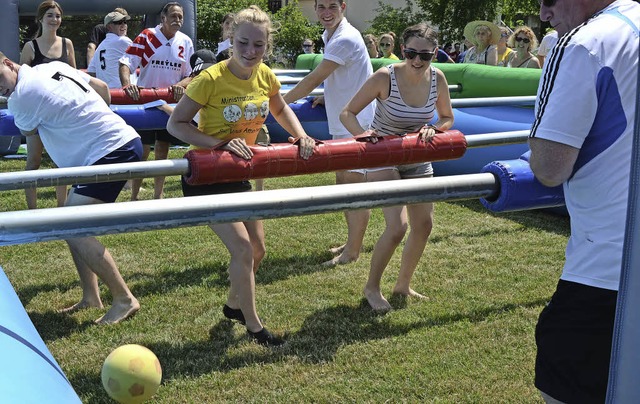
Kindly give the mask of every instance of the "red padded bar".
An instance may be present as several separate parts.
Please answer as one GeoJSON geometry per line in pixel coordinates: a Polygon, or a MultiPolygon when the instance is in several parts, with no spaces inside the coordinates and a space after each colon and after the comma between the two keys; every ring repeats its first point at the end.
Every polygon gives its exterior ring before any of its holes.
{"type": "Polygon", "coordinates": [[[324,141],[317,144],[313,155],[307,161],[299,157],[298,145],[290,144],[275,144],[267,146],[250,146],[255,156],[250,160],[245,160],[228,151],[211,149],[205,150],[190,150],[184,157],[188,159],[190,171],[186,178],[187,183],[194,185],[240,181],[252,179],[295,175],[363,168],[391,166],[429,161],[438,161],[454,159],[462,157],[466,150],[466,141],[464,135],[456,129],[439,133],[429,142],[421,142],[416,133],[399,136],[384,136],[376,143],[351,138],[324,141]]]}
{"type": "Polygon", "coordinates": [[[137,102],[127,95],[123,89],[110,89],[111,99],[111,104],[118,105],[124,105],[143,104],[161,99],[169,103],[175,103],[176,101],[170,88],[139,88],[140,97],[137,102]]]}

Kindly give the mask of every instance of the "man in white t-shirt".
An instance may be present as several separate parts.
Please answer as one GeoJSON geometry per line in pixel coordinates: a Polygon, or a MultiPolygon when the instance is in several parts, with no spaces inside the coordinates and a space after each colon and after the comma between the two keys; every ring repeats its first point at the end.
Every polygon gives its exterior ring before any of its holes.
{"type": "Polygon", "coordinates": [[[539,45],[537,52],[537,57],[539,61],[541,68],[544,64],[545,59],[557,42],[558,40],[558,36],[557,31],[553,30],[545,35],[539,45]]]}
{"type": "MultiPolygon", "coordinates": [[[[373,72],[366,46],[360,32],[351,25],[344,16],[347,4],[342,0],[315,0],[316,15],[325,29],[322,37],[325,44],[323,61],[284,96],[286,102],[291,103],[307,95],[324,81],[324,98],[320,97],[314,101],[314,106],[318,103],[325,103],[330,133],[334,139],[352,137],[350,133],[340,122],[339,115],[343,108],[373,72]]],[[[342,264],[358,260],[370,214],[369,210],[345,211],[348,228],[348,237],[346,245],[331,250],[339,255],[324,264],[331,265],[342,264]]],[[[365,170],[353,170],[336,172],[336,184],[366,182],[365,170]]],[[[357,117],[362,127],[370,127],[375,111],[375,104],[371,103],[357,117]]]]}
{"type": "MultiPolygon", "coordinates": [[[[15,124],[25,136],[33,136],[37,131],[50,157],[58,167],[72,167],[140,161],[142,145],[137,132],[109,108],[110,92],[105,83],[62,62],[52,62],[32,67],[12,62],[0,52],[0,94],[8,98],[8,109],[13,114],[15,124]]],[[[95,322],[106,324],[116,323],[130,317],[139,309],[140,305],[123,280],[113,259],[104,246],[94,237],[66,239],[80,277],[83,294],[82,301],[62,311],[71,312],[90,307],[103,308],[97,281],[98,277],[106,284],[113,298],[112,308],[95,322]]],[[[116,181],[96,184],[73,185],[64,206],[72,206],[115,202],[126,181],[116,181]]]]}
{"type": "MultiPolygon", "coordinates": [[[[192,40],[185,34],[179,31],[183,25],[184,13],[182,6],[176,2],[169,2],[163,8],[161,14],[161,24],[153,28],[146,28],[136,38],[120,60],[119,74],[122,86],[128,96],[135,100],[139,100],[139,87],[148,88],[165,88],[170,87],[177,102],[184,93],[184,89],[190,81],[191,68],[189,62],[194,50],[192,40]],[[130,83],[130,74],[136,71],[140,66],[140,73],[137,85],[130,83]]],[[[169,147],[171,143],[177,144],[182,142],[172,136],[165,130],[156,131],[140,131],[144,148],[143,160],[147,159],[153,143],[156,161],[167,159],[169,147]]],[[[162,199],[165,177],[159,176],[154,178],[154,199],[162,199]]],[[[132,190],[131,199],[136,201],[142,180],[138,179],[132,181],[132,190]]]]}
{"type": "Polygon", "coordinates": [[[107,83],[110,88],[121,88],[121,84],[119,74],[119,60],[124,54],[126,50],[133,42],[126,36],[128,27],[127,23],[130,19],[129,15],[121,13],[116,10],[107,14],[104,19],[104,24],[107,30],[106,37],[98,46],[95,52],[97,56],[92,58],[90,63],[87,69],[87,73],[107,83]]]}
{"type": "Polygon", "coordinates": [[[629,0],[542,0],[540,10],[541,21],[550,21],[557,31],[559,39],[543,68],[529,143],[531,149],[530,166],[537,179],[546,186],[563,186],[566,205],[570,216],[571,233],[566,249],[564,266],[555,293],[540,315],[536,330],[537,355],[535,369],[535,384],[548,402],[587,403],[604,403],[606,396],[618,291],[621,276],[636,112],[639,48],[640,4],[629,0]]]}

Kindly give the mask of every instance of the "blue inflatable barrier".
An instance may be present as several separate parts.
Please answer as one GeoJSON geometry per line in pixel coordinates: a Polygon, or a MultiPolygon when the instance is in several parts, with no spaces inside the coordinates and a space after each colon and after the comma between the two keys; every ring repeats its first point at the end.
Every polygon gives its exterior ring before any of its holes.
{"type": "Polygon", "coordinates": [[[499,183],[499,192],[496,200],[489,200],[481,197],[481,202],[485,208],[493,212],[501,212],[534,209],[552,208],[564,206],[563,186],[551,187],[546,187],[537,180],[530,168],[528,161],[529,154],[527,152],[522,158],[505,161],[495,161],[482,168],[482,172],[488,172],[495,175],[499,183]]]}
{"type": "MultiPolygon", "coordinates": [[[[143,105],[111,105],[111,109],[123,118],[125,122],[137,130],[152,130],[165,129],[168,119],[168,115],[159,109],[154,107],[145,109],[143,105]]],[[[12,113],[5,109],[0,111],[0,136],[19,136],[22,135],[15,125],[12,113]]]]}
{"type": "Polygon", "coordinates": [[[60,367],[51,354],[29,318],[24,308],[1,267],[0,268],[0,401],[4,402],[27,403],[43,403],[55,401],[62,403],[82,403],[60,367]]]}

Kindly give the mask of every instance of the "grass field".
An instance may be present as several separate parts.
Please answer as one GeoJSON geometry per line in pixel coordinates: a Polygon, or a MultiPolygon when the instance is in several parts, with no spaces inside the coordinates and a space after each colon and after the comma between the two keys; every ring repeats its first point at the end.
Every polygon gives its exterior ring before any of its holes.
{"type": "MultiPolygon", "coordinates": [[[[142,308],[135,317],[115,326],[96,326],[91,322],[105,311],[93,309],[70,315],[57,314],[56,310],[76,302],[81,294],[77,275],[64,241],[5,247],[0,247],[0,261],[37,329],[85,404],[110,402],[99,381],[102,362],[113,349],[128,342],[145,345],[157,354],[163,366],[163,383],[152,402],[165,403],[262,402],[387,402],[542,403],[533,385],[535,346],[533,336],[538,315],[554,289],[564,258],[564,247],[569,233],[568,218],[535,211],[495,214],[485,211],[477,200],[436,204],[435,226],[426,251],[414,277],[413,288],[429,300],[391,298],[394,309],[385,315],[372,314],[362,296],[373,245],[385,226],[380,210],[374,210],[359,262],[328,269],[319,264],[331,257],[327,249],[340,244],[347,238],[343,214],[336,213],[265,221],[267,253],[256,279],[258,313],[270,330],[288,333],[288,343],[280,349],[266,349],[249,341],[242,326],[231,324],[221,313],[228,289],[228,252],[208,228],[200,227],[105,236],[100,238],[110,250],[142,308]]],[[[333,184],[333,173],[266,180],[266,189],[333,184]]],[[[1,211],[26,209],[23,191],[9,191],[2,194],[1,211]]],[[[397,276],[400,254],[396,254],[383,278],[383,292],[388,295],[397,276]]],[[[181,197],[179,178],[168,177],[165,191],[167,199],[181,197]]],[[[25,161],[0,159],[0,171],[22,170],[25,161]]],[[[54,206],[54,189],[39,190],[40,206],[54,206]]],[[[142,198],[151,198],[152,179],[145,181],[142,198]]],[[[182,151],[171,151],[171,158],[181,157],[182,151]]],[[[127,200],[130,194],[125,190],[120,199],[127,200]]],[[[108,292],[104,290],[103,300],[109,304],[108,292]]]]}

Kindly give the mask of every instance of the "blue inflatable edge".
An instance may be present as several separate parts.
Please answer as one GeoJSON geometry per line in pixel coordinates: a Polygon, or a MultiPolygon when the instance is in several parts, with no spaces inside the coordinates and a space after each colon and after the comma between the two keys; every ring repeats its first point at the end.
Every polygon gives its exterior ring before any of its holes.
{"type": "Polygon", "coordinates": [[[0,357],[0,401],[15,402],[46,402],[53,397],[60,402],[71,403],[77,403],[81,402],[70,382],[51,354],[40,336],[15,292],[2,267],[0,265],[0,352],[4,352],[0,357]]]}
{"type": "Polygon", "coordinates": [[[562,186],[552,187],[546,187],[537,180],[530,168],[528,161],[528,155],[524,154],[523,158],[504,161],[495,161],[484,166],[481,172],[490,172],[497,178],[499,185],[498,197],[494,200],[489,200],[481,197],[481,204],[487,209],[493,212],[503,212],[536,209],[552,208],[564,206],[564,196],[562,186]]]}

